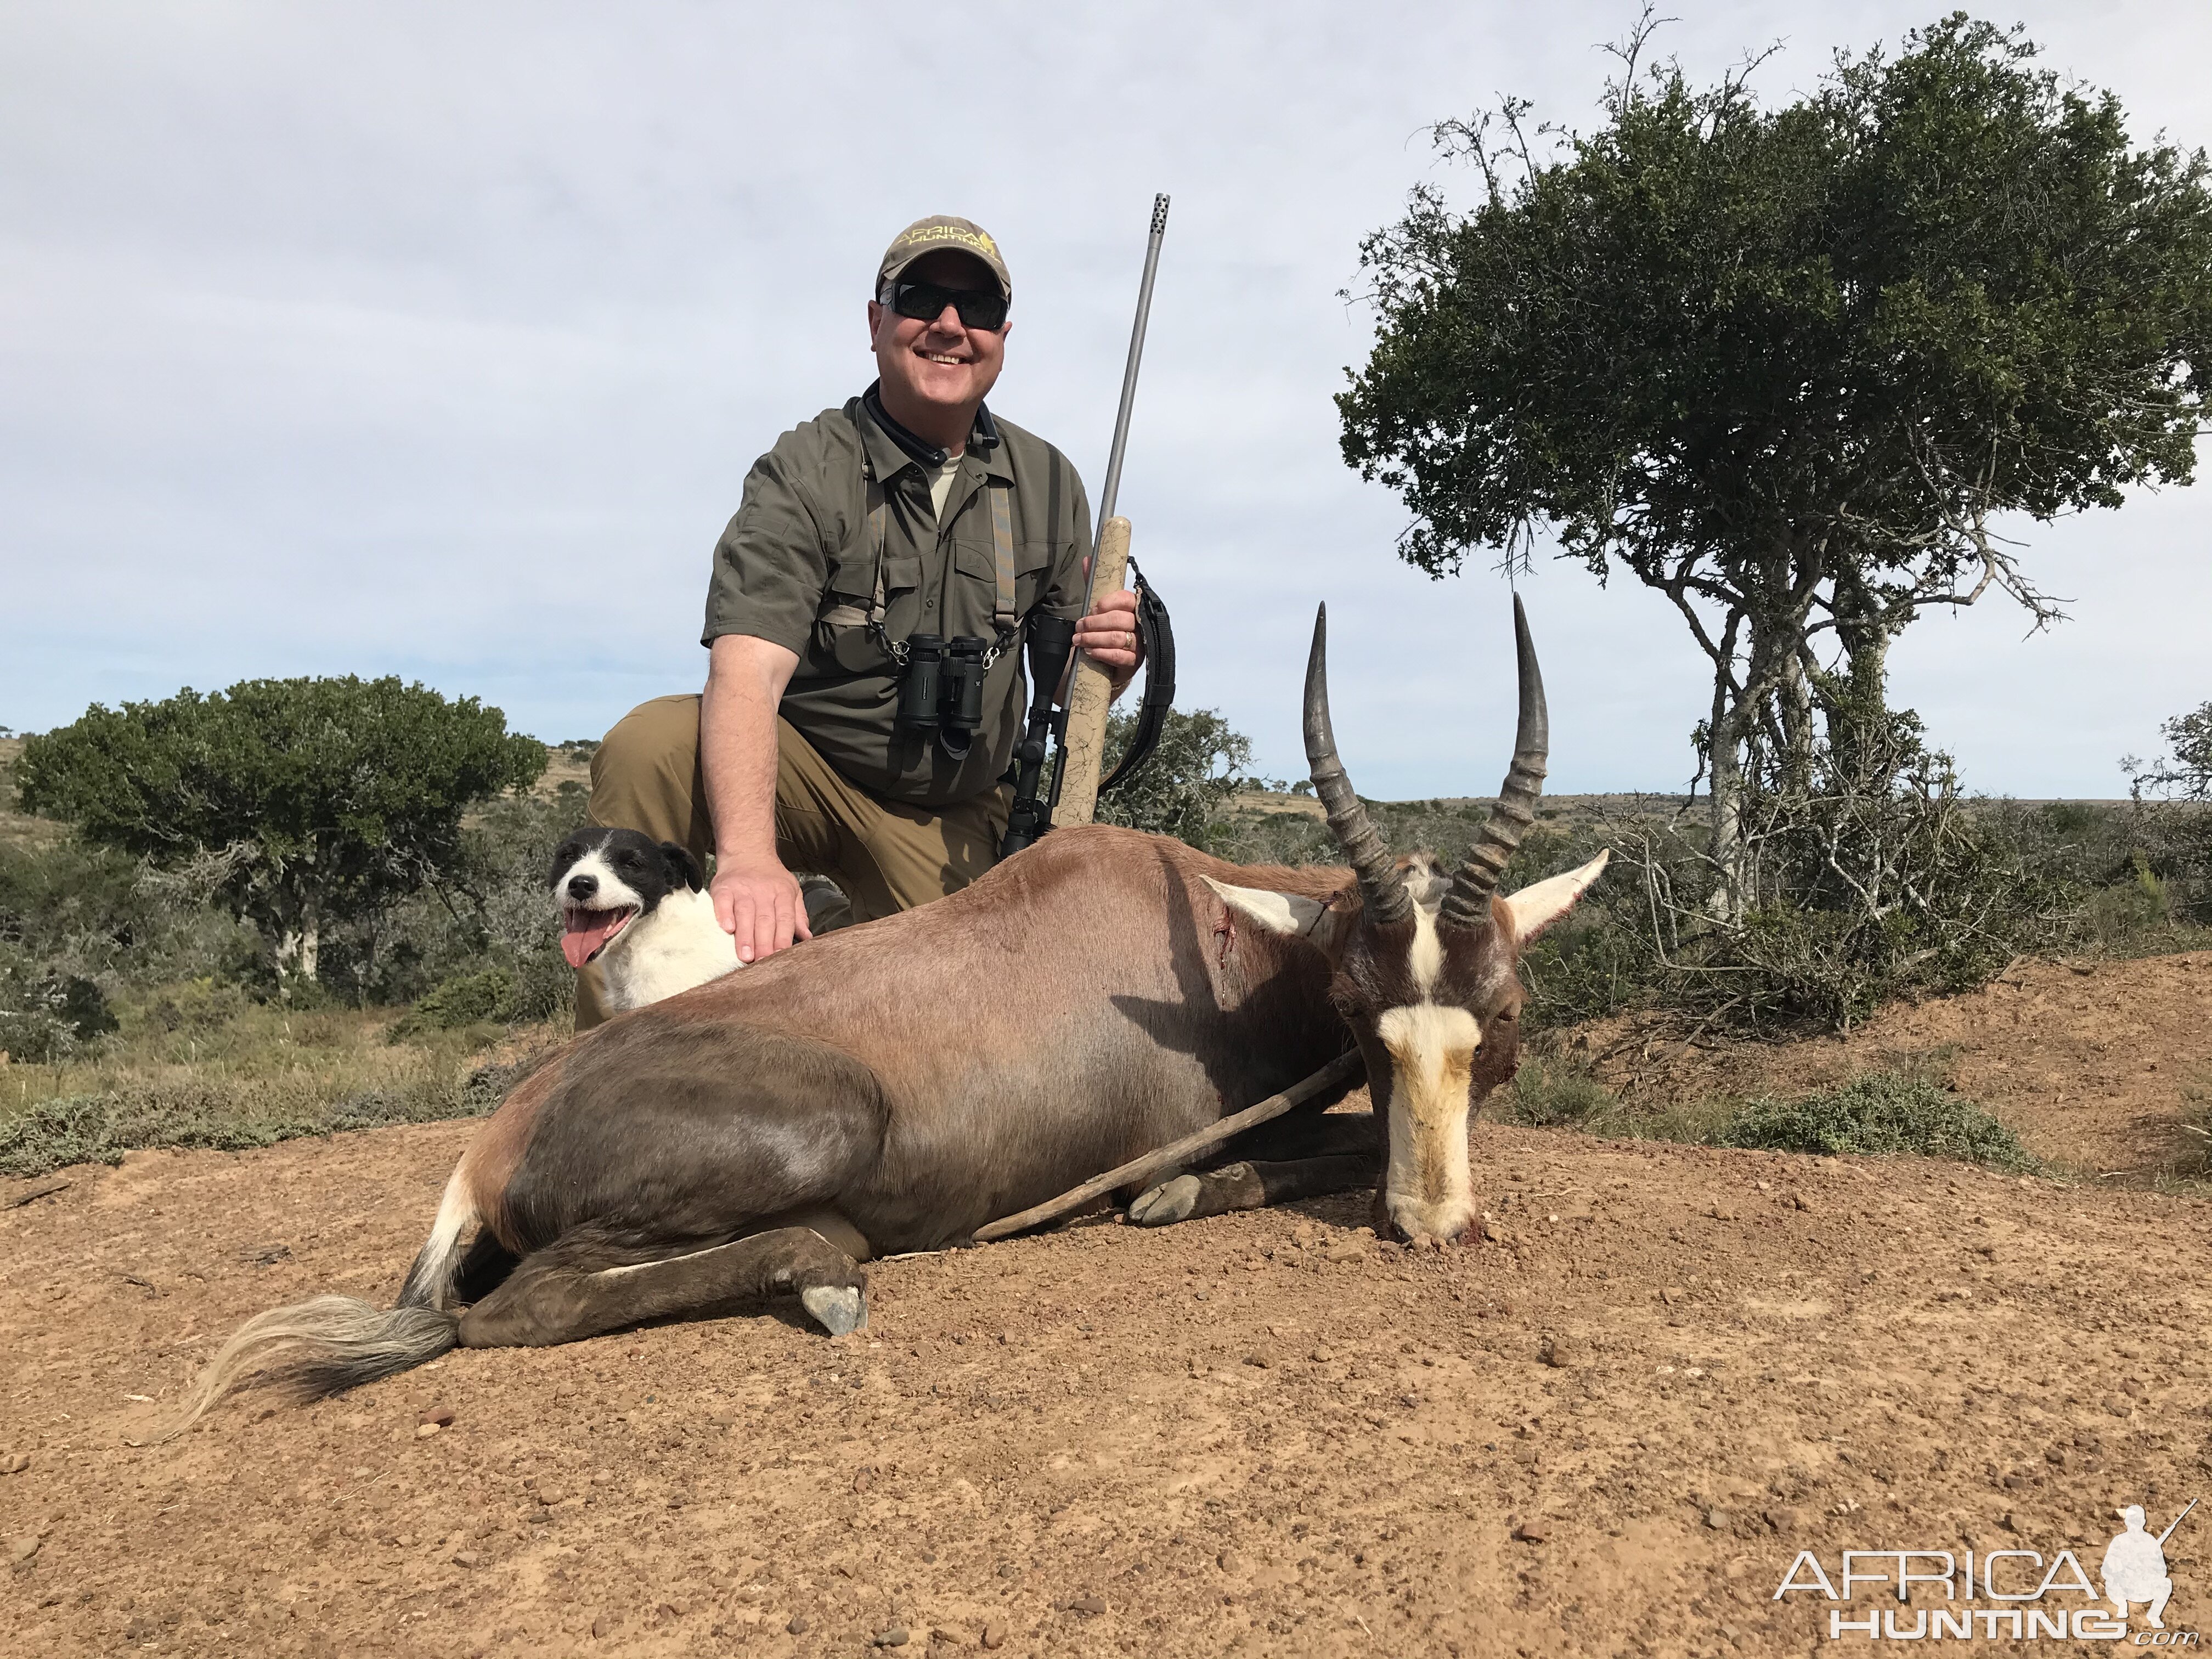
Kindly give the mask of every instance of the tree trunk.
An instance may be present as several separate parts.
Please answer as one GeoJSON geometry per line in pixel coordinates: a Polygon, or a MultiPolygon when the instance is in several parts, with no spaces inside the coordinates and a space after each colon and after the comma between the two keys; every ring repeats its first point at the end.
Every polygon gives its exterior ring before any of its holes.
{"type": "Polygon", "coordinates": [[[1847,660],[1844,673],[1829,678],[1824,701],[1830,741],[1845,772],[1856,772],[1867,745],[1879,740],[1887,716],[1887,655],[1891,633],[1882,618],[1881,606],[1856,569],[1847,566],[1837,579],[1834,605],[1838,640],[1847,660]]]}
{"type": "Polygon", "coordinates": [[[318,977],[320,926],[320,908],[319,899],[310,894],[301,902],[293,917],[284,924],[278,934],[275,953],[275,966],[281,984],[296,975],[313,981],[318,977]]]}
{"type": "Polygon", "coordinates": [[[317,980],[319,973],[319,903],[311,896],[304,909],[300,940],[299,962],[301,974],[310,981],[317,980]]]}
{"type": "Polygon", "coordinates": [[[1727,666],[1717,672],[1712,717],[1709,728],[1707,763],[1711,785],[1711,853],[1720,879],[1707,907],[1717,920],[1732,927],[1741,921],[1743,908],[1744,850],[1741,835],[1743,705],[1733,702],[1727,666]]]}

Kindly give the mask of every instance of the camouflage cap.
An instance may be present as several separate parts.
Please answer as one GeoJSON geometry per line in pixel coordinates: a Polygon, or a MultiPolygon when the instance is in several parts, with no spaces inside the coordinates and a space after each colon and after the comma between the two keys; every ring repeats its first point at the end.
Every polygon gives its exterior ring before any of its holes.
{"type": "Polygon", "coordinates": [[[974,222],[955,216],[939,215],[922,217],[897,234],[887,249],[878,267],[877,293],[916,260],[933,252],[949,251],[968,254],[987,266],[995,278],[1003,297],[1011,300],[1011,278],[995,240],[974,222]]]}

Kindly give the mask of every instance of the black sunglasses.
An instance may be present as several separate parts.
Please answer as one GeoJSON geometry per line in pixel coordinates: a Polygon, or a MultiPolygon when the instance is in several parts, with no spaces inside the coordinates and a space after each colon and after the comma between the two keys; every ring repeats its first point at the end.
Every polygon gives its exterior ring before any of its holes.
{"type": "Polygon", "coordinates": [[[918,320],[934,321],[949,305],[955,307],[963,325],[970,328],[995,331],[1005,324],[1009,307],[1005,296],[993,289],[951,289],[927,283],[898,283],[892,285],[890,304],[896,315],[918,320]]]}

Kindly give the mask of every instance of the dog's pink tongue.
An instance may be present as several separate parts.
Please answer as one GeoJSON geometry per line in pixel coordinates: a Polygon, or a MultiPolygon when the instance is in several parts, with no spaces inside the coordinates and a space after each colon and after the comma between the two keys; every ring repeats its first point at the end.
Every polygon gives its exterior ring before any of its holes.
{"type": "Polygon", "coordinates": [[[574,968],[581,969],[616,932],[623,915],[619,911],[570,910],[566,914],[562,947],[567,962],[574,968]]]}

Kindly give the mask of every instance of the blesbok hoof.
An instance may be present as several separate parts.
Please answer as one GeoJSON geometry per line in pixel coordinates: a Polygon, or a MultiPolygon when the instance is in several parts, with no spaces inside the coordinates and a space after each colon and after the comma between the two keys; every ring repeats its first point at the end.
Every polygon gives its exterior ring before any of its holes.
{"type": "Polygon", "coordinates": [[[839,1337],[866,1328],[868,1320],[865,1293],[860,1288],[843,1286],[814,1286],[801,1291],[799,1299],[810,1316],[832,1337],[839,1337]]]}
{"type": "Polygon", "coordinates": [[[1203,1190],[1199,1177],[1186,1174],[1150,1188],[1136,1199],[1128,1207],[1127,1218],[1131,1224],[1148,1227],[1164,1226],[1185,1220],[1192,1215],[1203,1190]]]}

